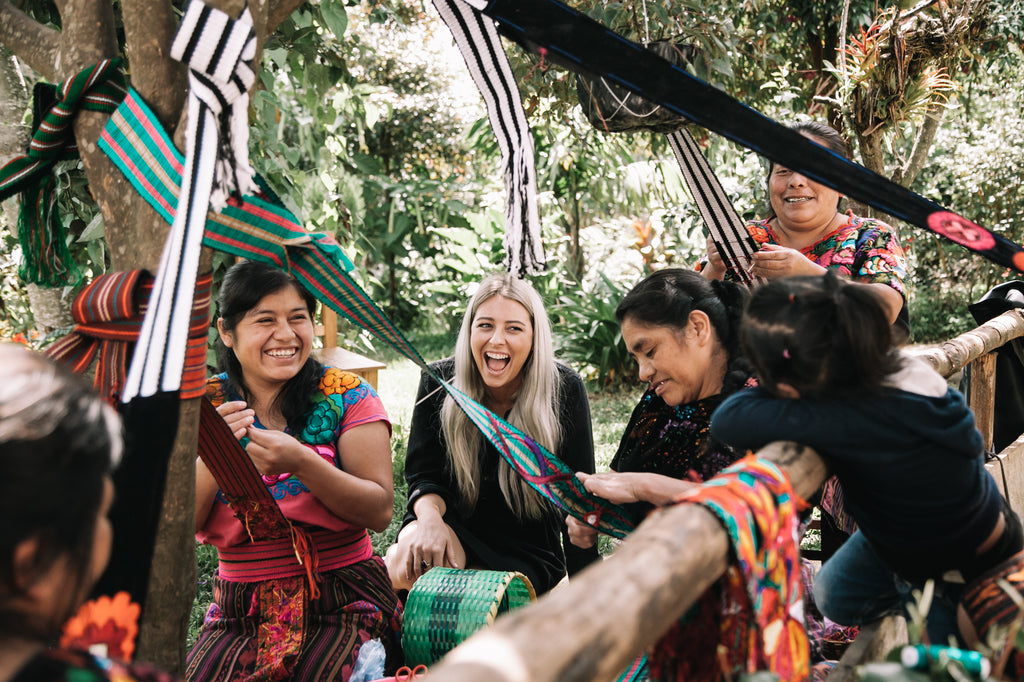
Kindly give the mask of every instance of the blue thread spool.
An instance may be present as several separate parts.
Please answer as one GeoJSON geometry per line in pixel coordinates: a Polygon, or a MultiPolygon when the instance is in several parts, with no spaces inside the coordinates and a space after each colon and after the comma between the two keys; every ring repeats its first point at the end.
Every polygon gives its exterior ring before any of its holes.
{"type": "Polygon", "coordinates": [[[902,647],[900,659],[903,665],[907,668],[917,670],[926,670],[930,661],[945,663],[949,661],[956,661],[960,663],[968,674],[987,678],[991,670],[991,665],[988,659],[984,658],[979,652],[954,648],[932,645],[914,645],[902,647]]]}

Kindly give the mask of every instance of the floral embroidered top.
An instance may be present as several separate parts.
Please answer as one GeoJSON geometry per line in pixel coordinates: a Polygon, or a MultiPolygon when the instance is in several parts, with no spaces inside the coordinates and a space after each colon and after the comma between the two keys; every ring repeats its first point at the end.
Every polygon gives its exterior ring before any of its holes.
{"type": "MultiPolygon", "coordinates": [[[[800,250],[813,262],[862,282],[887,284],[897,291],[906,299],[905,280],[907,276],[906,258],[892,227],[876,219],[859,217],[848,211],[848,222],[819,241],[800,250]]],[[[758,246],[779,243],[767,220],[748,222],[746,228],[758,246]]]]}
{"type": "MultiPolygon", "coordinates": [[[[844,225],[815,243],[801,249],[802,253],[815,263],[863,283],[884,283],[900,293],[904,301],[894,329],[898,328],[901,336],[909,336],[909,320],[906,289],[907,267],[906,257],[893,228],[878,219],[858,217],[848,210],[848,220],[844,225]]],[[[759,247],[765,244],[780,244],[769,224],[770,219],[747,222],[746,229],[759,247]]]]}
{"type": "MultiPolygon", "coordinates": [[[[390,423],[382,403],[372,387],[355,374],[326,366],[301,433],[291,435],[325,459],[338,467],[337,444],[339,436],[348,429],[376,421],[390,423]]],[[[321,503],[297,477],[284,473],[262,477],[286,518],[293,523],[309,529],[320,551],[319,565],[322,571],[368,558],[373,554],[367,531],[336,516],[321,503]]],[[[232,566],[254,566],[257,559],[276,577],[281,577],[281,571],[296,571],[295,567],[285,568],[294,562],[294,554],[287,542],[253,542],[246,527],[235,515],[224,496],[219,492],[205,524],[195,535],[199,541],[216,546],[219,550],[221,578],[238,580],[267,579],[269,574],[235,571],[232,566]],[[258,556],[252,551],[252,547],[261,547],[266,554],[258,556]],[[246,551],[246,557],[236,556],[235,550],[246,551]],[[272,569],[275,558],[282,564],[272,569]]],[[[215,405],[243,398],[228,384],[226,373],[210,378],[206,394],[215,405]]],[[[241,444],[246,447],[248,439],[243,437],[241,444]]],[[[257,421],[256,428],[266,428],[257,421]]]]}
{"type": "MultiPolygon", "coordinates": [[[[610,466],[612,470],[620,472],[651,472],[682,480],[703,482],[734,462],[743,455],[710,436],[710,418],[725,396],[717,395],[675,407],[669,406],[649,388],[644,394],[633,411],[610,466]]],[[[638,523],[653,507],[647,503],[627,505],[638,523]]]]}

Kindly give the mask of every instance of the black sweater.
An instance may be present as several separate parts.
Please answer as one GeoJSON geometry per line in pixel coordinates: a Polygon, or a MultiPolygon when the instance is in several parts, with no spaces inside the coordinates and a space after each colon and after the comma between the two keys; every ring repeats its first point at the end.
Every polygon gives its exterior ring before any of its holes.
{"type": "MultiPolygon", "coordinates": [[[[433,493],[444,499],[447,509],[444,520],[454,530],[467,553],[467,562],[493,570],[515,570],[526,574],[539,594],[552,588],[566,573],[573,574],[599,557],[596,547],[584,550],[570,544],[565,528],[565,513],[552,507],[540,520],[520,520],[506,503],[498,485],[498,464],[502,456],[487,442],[481,456],[481,480],[477,503],[470,514],[460,512],[458,488],[452,472],[440,420],[441,407],[447,394],[428,373],[423,371],[413,413],[405,465],[405,477],[408,484],[408,503],[403,526],[415,519],[413,505],[420,496],[433,493]]],[[[563,429],[562,446],[554,454],[573,470],[591,473],[595,470],[593,441],[588,400],[582,380],[573,370],[559,363],[560,421],[563,429]]],[[[454,374],[454,360],[449,358],[433,364],[432,368],[446,381],[454,374]]]]}
{"type": "Polygon", "coordinates": [[[711,434],[736,447],[755,450],[775,440],[794,440],[815,449],[842,483],[846,496],[845,505],[868,540],[893,569],[906,576],[956,569],[965,564],[994,528],[1003,507],[1000,492],[984,466],[982,443],[971,412],[960,393],[950,388],[941,395],[926,395],[890,387],[875,396],[815,400],[775,398],[761,388],[740,391],[726,400],[712,416],[711,434]]]}

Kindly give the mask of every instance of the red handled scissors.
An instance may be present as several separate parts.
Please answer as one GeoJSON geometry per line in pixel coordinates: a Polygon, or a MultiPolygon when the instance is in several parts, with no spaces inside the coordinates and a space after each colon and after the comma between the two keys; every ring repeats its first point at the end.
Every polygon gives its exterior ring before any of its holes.
{"type": "Polygon", "coordinates": [[[396,682],[408,682],[426,677],[428,670],[426,666],[422,664],[420,664],[411,669],[407,666],[404,666],[398,669],[394,678],[396,682]]]}

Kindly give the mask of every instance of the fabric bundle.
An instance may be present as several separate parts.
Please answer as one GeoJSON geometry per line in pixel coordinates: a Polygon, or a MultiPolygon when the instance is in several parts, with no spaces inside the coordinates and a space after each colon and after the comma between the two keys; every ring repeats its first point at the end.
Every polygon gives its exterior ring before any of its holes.
{"type": "Polygon", "coordinates": [[[57,197],[56,186],[51,171],[58,162],[78,158],[78,150],[72,127],[75,115],[82,109],[109,113],[115,110],[127,91],[119,59],[106,59],[81,71],[58,86],[42,83],[35,85],[33,93],[33,134],[27,153],[11,160],[0,169],[0,202],[21,191],[18,233],[24,259],[18,274],[24,281],[50,287],[59,287],[77,284],[82,276],[69,252],[66,241],[67,236],[56,210],[57,197]]]}
{"type": "Polygon", "coordinates": [[[701,504],[717,516],[728,534],[733,550],[732,564],[721,579],[713,585],[699,602],[657,642],[650,656],[652,676],[655,680],[733,679],[737,673],[769,670],[784,680],[805,680],[809,674],[809,644],[805,634],[798,537],[798,511],[807,506],[795,493],[785,473],[767,461],[749,455],[710,480],[678,497],[676,504],[701,504]]]}
{"type": "Polygon", "coordinates": [[[160,392],[177,392],[181,387],[187,331],[206,217],[212,201],[224,202],[228,194],[241,194],[254,188],[252,170],[247,163],[247,92],[256,79],[249,62],[255,57],[256,37],[248,9],[236,20],[195,0],[188,7],[171,48],[171,56],[189,64],[188,127],[186,131],[186,149],[180,199],[160,263],[136,352],[127,378],[123,400],[127,402],[136,396],[148,397],[160,392]]]}

